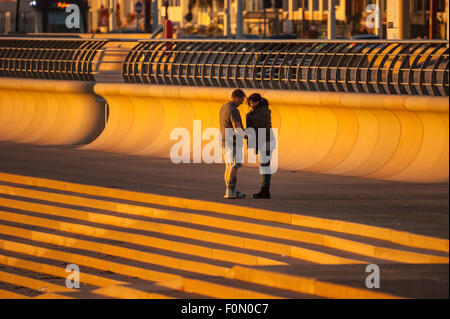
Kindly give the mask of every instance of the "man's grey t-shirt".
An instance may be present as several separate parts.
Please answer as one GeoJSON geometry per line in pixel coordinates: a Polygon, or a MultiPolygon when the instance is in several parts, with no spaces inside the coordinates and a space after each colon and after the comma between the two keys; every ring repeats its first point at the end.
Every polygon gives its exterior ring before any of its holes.
{"type": "Polygon", "coordinates": [[[241,127],[243,127],[241,116],[239,111],[237,107],[230,101],[222,106],[220,112],[220,126],[222,137],[222,142],[225,142],[225,131],[228,127],[229,128],[233,129],[233,122],[237,122],[241,124],[241,127]]]}

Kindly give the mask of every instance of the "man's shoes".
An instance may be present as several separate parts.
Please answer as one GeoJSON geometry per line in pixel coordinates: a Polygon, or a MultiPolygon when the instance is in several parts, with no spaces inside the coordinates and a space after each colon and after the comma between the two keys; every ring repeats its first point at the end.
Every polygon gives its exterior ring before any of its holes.
{"type": "Polygon", "coordinates": [[[266,188],[262,187],[259,193],[254,194],[253,197],[253,198],[258,199],[270,199],[270,193],[268,188],[266,188]]]}
{"type": "Polygon", "coordinates": [[[226,192],[224,196],[224,199],[234,199],[236,198],[236,194],[235,191],[230,188],[228,188],[227,187],[226,192]]]}
{"type": "Polygon", "coordinates": [[[227,189],[225,194],[224,199],[243,199],[247,196],[244,193],[237,191],[229,189],[227,189]]]}
{"type": "Polygon", "coordinates": [[[244,199],[246,196],[247,195],[243,193],[238,191],[235,191],[235,198],[238,199],[244,199]]]}

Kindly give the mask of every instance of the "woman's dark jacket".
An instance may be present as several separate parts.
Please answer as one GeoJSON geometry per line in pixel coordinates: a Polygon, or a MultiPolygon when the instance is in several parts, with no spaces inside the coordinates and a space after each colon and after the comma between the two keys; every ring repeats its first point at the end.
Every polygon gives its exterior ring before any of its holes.
{"type": "MultiPolygon", "coordinates": [[[[265,128],[266,135],[266,139],[265,139],[267,147],[266,150],[270,151],[269,145],[271,136],[271,130],[272,126],[271,119],[271,112],[268,106],[268,103],[266,99],[261,99],[263,100],[259,101],[249,113],[247,113],[246,118],[247,129],[252,127],[256,133],[256,138],[255,142],[256,146],[255,153],[258,153],[258,143],[261,143],[258,131],[258,128],[265,128]]],[[[252,146],[250,141],[248,147],[251,148],[252,146]]]]}

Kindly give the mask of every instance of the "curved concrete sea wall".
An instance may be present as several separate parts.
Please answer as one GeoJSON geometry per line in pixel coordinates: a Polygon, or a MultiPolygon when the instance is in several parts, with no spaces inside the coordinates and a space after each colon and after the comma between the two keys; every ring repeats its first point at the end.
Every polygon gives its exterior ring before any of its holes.
{"type": "Polygon", "coordinates": [[[93,84],[85,82],[17,79],[5,78],[0,78],[0,141],[10,141],[46,145],[66,145],[87,143],[99,135],[105,124],[104,106],[97,102],[96,96],[93,92],[93,84]]]}
{"type": "MultiPolygon", "coordinates": [[[[449,171],[448,98],[394,95],[258,90],[271,104],[273,127],[279,129],[279,168],[320,173],[354,176],[377,179],[412,182],[448,182],[449,171]]],[[[220,106],[228,100],[232,89],[202,88],[129,84],[96,84],[94,91],[105,98],[109,106],[109,120],[103,133],[93,142],[84,148],[106,151],[155,156],[168,158],[175,141],[170,140],[171,131],[176,128],[186,128],[193,135],[193,120],[201,120],[202,128],[219,127],[218,114],[220,106]]],[[[243,118],[247,107],[241,106],[243,118]]],[[[248,95],[257,90],[247,90],[248,95]]]]}

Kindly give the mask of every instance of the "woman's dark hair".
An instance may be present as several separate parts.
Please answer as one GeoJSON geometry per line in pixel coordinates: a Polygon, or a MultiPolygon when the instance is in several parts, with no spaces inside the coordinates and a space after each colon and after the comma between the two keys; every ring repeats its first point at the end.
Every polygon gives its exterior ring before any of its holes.
{"type": "Polygon", "coordinates": [[[258,93],[255,93],[251,95],[247,98],[250,102],[251,101],[256,104],[256,103],[260,104],[260,106],[268,107],[269,105],[268,100],[264,98],[258,93]]]}
{"type": "Polygon", "coordinates": [[[259,93],[253,93],[255,94],[251,94],[248,98],[248,100],[253,102],[257,102],[261,101],[262,97],[259,93]]]}

